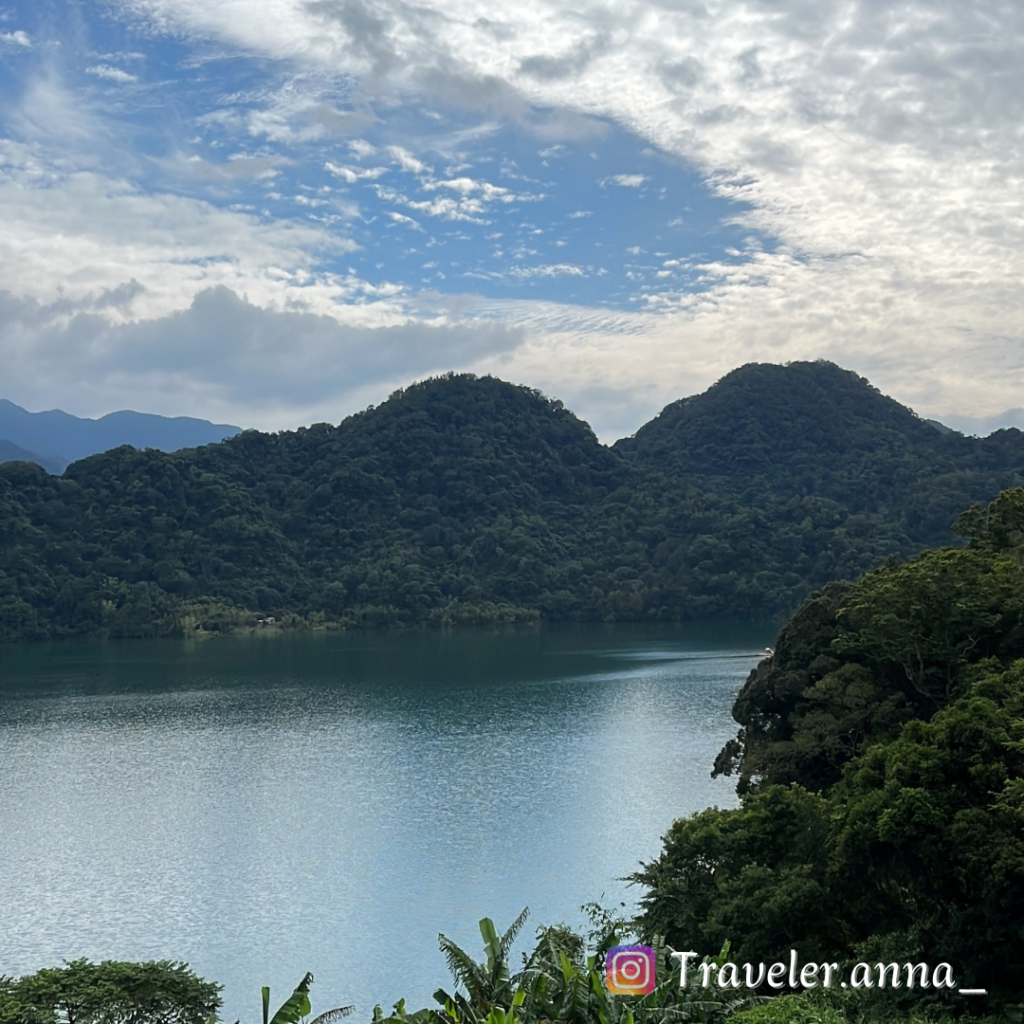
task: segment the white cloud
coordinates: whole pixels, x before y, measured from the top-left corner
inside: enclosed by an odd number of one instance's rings
[[[443,188],[455,191],[465,195],[469,195],[475,192],[480,192],[482,198],[486,201],[513,202],[517,197],[504,187],[497,186],[485,181],[479,181],[466,177],[458,177],[458,178],[428,182],[423,185],[424,190],[431,191]]]
[[[486,212],[486,205],[480,198],[464,197],[457,199],[443,197],[427,200],[415,200],[396,190],[378,185],[375,186],[378,197],[384,201],[398,204],[425,215],[452,221],[461,221],[480,224],[488,223],[481,215]]]
[[[480,215],[486,212],[486,206],[482,201],[470,198],[456,199],[442,197],[431,200],[416,200],[408,199],[404,201],[407,207],[427,215],[453,221],[462,221],[479,224],[485,224],[489,222]]]
[[[422,231],[421,225],[414,219],[394,211],[388,211],[387,215],[394,223],[406,226],[418,231]]]
[[[483,0],[378,0],[370,6],[286,0],[210,4],[204,0],[122,0],[124,6],[176,31],[212,38],[317,75],[354,77],[365,94],[392,105],[415,96],[525,120],[531,105],[588,119],[612,118],[665,154],[698,167],[718,193],[749,205],[737,219],[780,242],[778,250],[700,267],[705,291],[652,294],[648,311],[613,329],[604,315],[526,305],[503,306],[501,314],[529,327],[531,341],[508,362],[509,371],[558,393],[598,394],[601,387],[628,385],[654,402],[704,385],[744,359],[836,358],[915,406],[979,416],[1016,406],[1024,379],[1024,321],[1019,273],[1024,237],[1024,155],[1019,138],[1024,116],[1024,7],[1004,1],[981,6],[956,0],[911,0],[899,5],[873,0],[655,2],[604,0],[583,6],[532,0],[504,8],[498,33]],[[430,169],[403,147],[388,152],[404,171],[421,177]]]
[[[527,267],[514,267],[509,271],[510,275],[518,278],[525,279],[536,277],[547,278],[567,276],[584,276],[585,272],[581,267],[571,264],[559,263],[561,264],[546,264]]]
[[[641,174],[619,174],[610,177],[607,180],[622,187],[633,188],[639,188],[649,179]]]
[[[0,33],[0,43],[18,46],[25,48],[32,48],[32,41],[28,34],[22,30],[17,30],[9,33]]]
[[[145,61],[145,54],[135,51],[117,51],[119,52],[101,53],[91,54],[101,60],[109,62],[116,61]]]
[[[1024,351],[1021,345],[995,346],[992,340],[1004,314],[997,308],[978,316],[972,296],[962,293],[944,309],[952,322],[944,323],[935,316],[931,295],[925,290],[882,308],[873,305],[888,285],[886,268],[876,267],[851,275],[846,261],[835,261],[809,275],[805,265],[789,256],[762,256],[749,268],[712,265],[700,268],[716,286],[696,295],[681,293],[659,315],[604,312],[550,303],[489,303],[481,312],[525,329],[527,342],[513,353],[484,361],[474,369],[527,382],[563,399],[573,410],[593,424],[604,441],[632,432],[670,401],[702,390],[740,363],[827,358],[867,376],[877,387],[918,411],[947,421],[959,414],[979,416],[1019,404]],[[632,419],[607,416],[602,406],[579,398],[608,387],[633,394]],[[877,324],[856,313],[870,310]],[[736,332],[723,339],[723,328]]]
[[[355,168],[344,165],[337,165],[329,161],[324,164],[326,170],[349,184],[353,184],[362,180],[373,180],[388,172],[386,167],[364,168]]]
[[[33,147],[0,144],[0,278],[12,293],[50,304],[60,295],[72,301],[135,278],[146,291],[137,301],[136,315],[161,315],[188,304],[197,289],[222,284],[247,292],[259,302],[285,302],[293,289],[326,304],[352,292],[356,285],[316,276],[317,255],[355,250],[353,242],[300,222],[265,223],[247,213],[221,209],[199,200],[164,194],[146,194],[130,183],[89,172],[65,174],[35,156]],[[286,286],[278,270],[290,275]]]
[[[387,151],[394,161],[404,171],[418,175],[424,173],[427,169],[426,165],[402,147],[397,145],[391,145],[387,147]]]
[[[294,145],[358,134],[366,130],[376,119],[371,109],[364,104],[348,109],[338,106],[337,88],[329,76],[300,74],[288,76],[278,87],[268,92],[257,92],[253,98],[262,105],[245,113],[248,131],[253,136],[266,138],[269,142]]]
[[[168,171],[196,179],[213,182],[222,181],[235,181],[242,179],[268,180],[278,176],[281,167],[289,165],[292,161],[276,154],[266,155],[253,155],[242,153],[230,154],[227,160],[219,162],[212,162],[194,154],[185,159],[159,161]]]
[[[487,182],[466,177],[421,181],[418,186],[425,192],[451,191],[457,193],[457,198],[443,196],[427,199],[415,199],[400,191],[383,185],[374,186],[380,199],[403,206],[423,215],[450,221],[457,221],[484,225],[490,223],[486,217],[491,202],[508,204],[518,201],[535,201],[543,199],[543,195],[516,194],[507,189]],[[377,173],[361,172],[357,169],[346,169],[345,178],[354,182],[361,177],[376,177]],[[337,174],[342,169],[335,169],[330,164],[327,168]]]
[[[349,149],[357,159],[365,159],[366,157],[375,155],[378,151],[376,147],[364,139],[353,139],[348,143]]]
[[[110,147],[115,137],[110,125],[83,91],[66,86],[56,67],[45,67],[26,77],[18,102],[5,111],[5,119],[11,131],[23,142],[36,147],[34,154],[37,160],[51,160],[65,170],[70,166],[95,166],[97,150],[104,150]],[[16,144],[8,140],[0,140],[8,149]]]
[[[29,406],[48,403],[92,415],[131,405],[159,411],[233,417],[246,425],[258,413],[260,426],[292,426],[318,419],[336,422],[365,403],[366,388],[391,389],[398,382],[472,362],[491,353],[513,350],[521,341],[521,332],[490,322],[404,322],[378,327],[345,325],[332,316],[262,308],[249,303],[224,286],[199,291],[187,309],[165,316],[116,324],[82,306],[76,311],[66,302],[46,305],[0,293],[0,356],[9,367],[13,356],[19,370],[4,380],[9,392]]]
[[[100,78],[122,84],[134,83],[138,81],[138,77],[119,68],[106,64],[89,66],[85,69],[87,73]]]

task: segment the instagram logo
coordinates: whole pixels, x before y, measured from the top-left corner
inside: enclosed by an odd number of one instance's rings
[[[652,992],[655,987],[655,954],[653,948],[643,945],[615,946],[608,950],[606,961],[606,982],[608,991],[615,994],[634,995],[643,995]]]

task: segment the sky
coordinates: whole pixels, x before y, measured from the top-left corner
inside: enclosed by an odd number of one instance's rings
[[[830,358],[921,413],[970,431],[1024,422],[1024,10],[1018,0],[764,0],[522,0],[505,5],[469,0],[0,0],[0,395],[25,407],[94,416],[125,408],[275,430],[343,418],[417,379],[451,370],[494,374],[561,399],[608,441],[631,433],[663,407],[745,363]]]

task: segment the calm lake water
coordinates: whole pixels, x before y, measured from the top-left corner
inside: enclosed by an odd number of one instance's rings
[[[225,984],[224,1020],[257,1021],[260,985],[270,984],[275,1007],[310,969],[314,1012],[354,1001],[360,1021],[403,996],[419,1007],[449,978],[436,944],[441,931],[479,955],[478,918],[490,915],[502,929],[528,904],[532,923],[580,922],[585,901],[634,904],[638,892],[619,880],[658,853],[660,838],[674,818],[703,807],[734,803],[730,781],[709,779],[712,758],[735,729],[728,713],[735,693],[773,635],[768,628],[575,626],[504,632],[415,632],[0,647],[0,974],[20,974],[76,957],[186,960],[200,975]]]

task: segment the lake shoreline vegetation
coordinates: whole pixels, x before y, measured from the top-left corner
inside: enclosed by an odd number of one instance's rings
[[[75,598],[72,554],[55,537],[91,537],[90,556],[129,597],[109,610],[108,635],[130,635],[128,620],[113,626],[135,587],[152,587],[149,617],[180,614],[187,601],[168,586],[175,573],[227,582],[207,607],[229,619],[252,580],[273,581],[286,564],[316,580],[313,554],[331,529],[342,547],[339,506],[383,512],[355,546],[364,553],[405,537],[397,556],[429,567],[427,536],[443,556],[504,581],[490,592],[539,616],[700,616],[748,588],[749,608],[792,609],[771,654],[751,672],[732,709],[739,731],[717,756],[714,773],[736,778],[739,807],[706,809],[672,823],[659,855],[631,877],[644,893],[633,921],[591,906],[592,932],[542,926],[520,972],[513,973],[508,956],[526,913],[502,934],[483,920],[484,962],[440,937],[456,991],[437,990],[433,1008],[373,1010],[372,1024],[856,1024],[869,1021],[1020,1020],[1024,1012],[1024,579],[1024,492],[1018,479],[1019,431],[983,441],[942,434],[832,364],[794,364],[801,385],[835,384],[830,400],[871,396],[870,436],[889,438],[872,470],[871,453],[849,437],[850,461],[807,459],[806,448],[776,448],[753,469],[731,463],[742,446],[720,438],[700,455],[708,403],[689,399],[670,408],[622,447],[659,468],[646,470],[589,440],[584,426],[532,391],[456,376],[400,392],[395,412],[346,420],[371,463],[331,462],[323,449],[343,443],[332,428],[312,428],[320,461],[345,478],[344,487],[298,482],[308,433],[250,436],[175,456],[119,451],[71,466],[65,483],[20,465],[2,469],[7,639],[69,635],[96,629]],[[92,964],[76,961],[20,979],[0,978],[1,1024],[205,1023],[216,1018],[220,991],[178,964]],[[828,992],[681,988],[668,953],[692,949],[708,964],[773,962],[796,950],[801,962],[949,963],[959,983],[989,993],[973,1003],[955,991],[887,986]],[[500,482],[478,429],[453,433],[479,457],[479,467],[456,472],[444,446],[434,468],[422,457],[427,440],[437,441],[437,395],[471,422],[466,395],[510,400],[558,427],[564,474],[544,482],[537,462],[524,461],[513,496],[510,470]],[[689,589],[703,562],[679,560],[694,534],[670,531],[712,500],[694,484],[697,459],[711,460],[722,513],[747,515],[701,542],[714,580],[735,526],[762,559],[702,604]],[[622,940],[652,944],[666,968],[649,997],[613,997],[604,986],[602,953]],[[272,1019],[264,996],[264,1024],[295,1024],[311,1013],[308,975]],[[516,574],[536,568],[547,550],[548,590],[515,590]],[[789,367],[737,373],[747,399]],[[296,628],[285,602],[258,605],[270,629]],[[644,565],[603,598],[584,596],[627,564]],[[618,538],[614,556],[583,565],[582,544]],[[65,605],[49,619],[41,612],[49,586],[71,586]],[[445,604],[408,598],[409,621],[427,622]],[[469,534],[452,527],[452,503],[480,515]],[[133,563],[148,531],[163,528],[164,547]],[[188,520],[189,503],[212,487],[205,522]],[[762,567],[773,557],[802,568],[795,582]],[[277,479],[268,448],[285,448],[292,475]],[[336,621],[345,623],[346,601],[378,590],[339,589]],[[590,506],[555,502],[558,490],[598,495]],[[131,564],[141,573],[167,569],[163,584],[127,579]],[[244,579],[224,572],[247,552],[254,570]],[[37,594],[26,594],[23,581],[34,571],[50,573]],[[714,418],[738,403],[712,388]],[[463,591],[466,607],[489,607],[486,593]],[[810,526],[795,535],[781,529],[799,514]],[[210,545],[230,535],[235,562]],[[196,634],[212,622],[210,610],[189,620]],[[551,586],[575,579],[559,603]],[[251,513],[242,523],[234,518],[243,496]],[[351,1012],[340,1007],[323,1014],[322,1024]],[[959,500],[1006,482],[982,500]],[[779,495],[802,479],[807,493]],[[521,450],[537,452],[542,429]],[[507,533],[495,537],[499,517],[508,516]],[[947,518],[952,499],[968,510]],[[397,470],[411,451],[420,461]],[[464,489],[476,472],[479,490]]]
[[[961,510],[1024,483],[1024,434],[1013,428],[979,439],[936,428],[850,372],[826,362],[741,366],[704,393],[671,404],[633,436],[606,447],[561,402],[501,380],[456,373],[415,384],[334,427],[325,423],[272,435],[248,430],[219,443],[171,453],[122,447],[75,462],[59,477],[25,461],[0,463],[0,641],[212,635],[246,631],[468,625],[547,621],[706,621],[724,617],[782,623],[809,593],[833,580],[851,580],[892,556],[904,559],[928,547],[960,542],[949,530]]]

